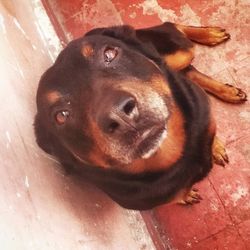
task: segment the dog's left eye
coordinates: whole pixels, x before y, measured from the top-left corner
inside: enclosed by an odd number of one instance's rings
[[[114,58],[117,56],[118,52],[117,48],[106,48],[104,52],[104,61],[107,63],[113,62],[111,61],[115,59]]]
[[[58,112],[57,112],[55,116],[55,121],[56,119],[57,124],[62,125],[64,124],[70,115],[70,112],[67,110],[63,110]]]

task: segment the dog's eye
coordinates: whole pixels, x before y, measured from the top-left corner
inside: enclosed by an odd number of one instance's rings
[[[117,56],[118,52],[117,48],[106,48],[104,52],[104,61],[108,63],[112,62],[113,59]]]
[[[55,121],[56,119],[57,124],[62,125],[65,123],[68,118],[70,114],[70,112],[66,110],[62,110],[62,111],[57,112],[55,116]]]

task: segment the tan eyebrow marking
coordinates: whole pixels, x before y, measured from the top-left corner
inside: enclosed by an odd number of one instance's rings
[[[88,57],[92,55],[93,55],[94,51],[93,47],[92,45],[88,43],[88,44],[83,45],[82,50],[81,48],[81,52],[84,57]]]
[[[62,96],[60,92],[53,90],[55,91],[51,91],[49,92],[45,95],[47,100],[50,104],[52,104],[58,101]]]

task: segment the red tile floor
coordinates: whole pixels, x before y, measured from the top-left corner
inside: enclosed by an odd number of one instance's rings
[[[250,86],[247,81],[250,75],[249,65],[250,61],[250,3],[246,0],[220,0],[206,1],[188,0],[184,1],[144,0],[127,1],[117,0],[42,0],[44,5],[60,40],[58,40],[44,15],[39,0],[15,1],[0,1],[0,74],[0,95],[3,105],[0,109],[2,121],[0,128],[1,162],[0,173],[2,177],[0,184],[0,243],[1,249],[117,249],[155,249],[242,250],[250,249],[250,102],[238,106],[226,104],[211,97],[214,112],[217,119],[218,135],[225,142],[231,163],[224,168],[215,166],[208,178],[197,185],[204,199],[200,204],[190,207],[183,207],[176,205],[166,205],[141,213],[148,229],[147,232],[139,213],[122,209],[93,187],[85,186],[81,188],[51,165],[58,165],[38,149],[32,135],[32,122],[35,111],[35,93],[38,79],[44,70],[52,63],[60,48],[60,41],[63,45],[72,39],[80,36],[93,27],[123,24],[130,24],[138,28],[155,25],[166,21],[170,21],[193,25],[212,25],[225,27],[231,35],[231,40],[215,48],[197,46],[194,64],[202,71],[222,81],[241,87],[250,95]],[[148,230],[154,241],[154,247],[148,234]]]
[[[218,133],[221,139],[225,142],[230,159],[230,164],[224,169],[216,165],[209,177],[198,185],[204,200],[199,204],[192,207],[182,207],[175,205],[165,205],[143,214],[152,234],[159,240],[162,249],[166,243],[175,249],[250,249],[250,195],[249,191],[250,185],[250,107],[249,102],[240,106],[225,104],[211,97],[218,126]],[[75,0],[70,1],[62,0],[50,0],[45,2],[49,13],[54,19],[59,36],[66,41],[80,36],[90,29],[96,27],[123,24],[128,24],[138,27],[152,26],[167,21],[178,22],[183,24],[196,25],[212,25],[225,27],[232,36],[230,41],[215,48],[197,47],[197,56],[194,63],[200,70],[226,83],[230,83],[240,87],[249,93],[250,88],[248,83],[250,56],[250,15],[250,1],[226,1],[220,0],[210,1],[198,1],[190,0],[186,1],[140,0],[133,1],[111,0],[102,1],[98,0],[87,1]]]

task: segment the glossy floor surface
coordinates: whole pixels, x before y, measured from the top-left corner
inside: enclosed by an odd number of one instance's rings
[[[69,40],[79,37],[91,28],[121,24],[129,24],[139,28],[160,24],[165,21],[170,21],[193,25],[212,25],[225,27],[231,35],[231,40],[215,48],[197,46],[195,64],[199,70],[215,78],[242,88],[250,95],[249,75],[250,51],[250,3],[246,0],[183,1],[143,0],[130,1],[120,0],[44,0],[43,4],[50,18],[49,20],[39,0],[1,1],[0,2],[0,80],[1,112],[0,135],[0,171],[2,179],[0,185],[0,239],[1,249],[133,249],[189,249],[206,250],[217,249],[248,250],[250,245],[250,108],[249,101],[243,105],[232,105],[223,103],[211,97],[218,128],[218,136],[225,142],[231,163],[224,169],[216,165],[209,177],[197,185],[203,198],[200,204],[191,207],[183,207],[176,205],[165,205],[150,211],[139,213],[122,209],[103,194],[90,185],[75,183],[60,170],[59,164],[39,150],[35,143],[32,124],[35,113],[35,94],[38,81],[43,71],[52,64],[59,51]],[[149,235],[148,230],[154,242],[154,246]],[[147,230],[142,216],[147,224]]]

